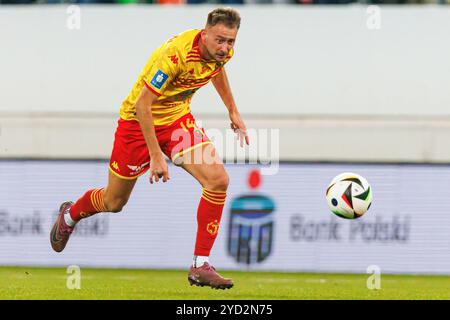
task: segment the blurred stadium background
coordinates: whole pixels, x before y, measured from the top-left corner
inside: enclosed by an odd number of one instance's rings
[[[220,232],[212,254],[212,261],[220,270],[364,274],[378,269],[382,274],[445,275],[440,281],[448,284],[450,272],[450,100],[450,44],[447,40],[450,27],[450,8],[447,1],[290,1],[286,0],[214,1],[54,1],[0,0],[0,117],[0,266],[66,267],[73,264],[86,268],[185,269],[191,262],[196,226],[195,213],[201,190],[191,178],[180,169],[171,165],[171,183],[149,186],[146,176],[140,179],[129,203],[121,214],[100,214],[79,224],[75,235],[63,253],[55,254],[49,245],[48,234],[60,203],[68,199],[76,200],[87,188],[106,185],[107,167],[120,105],[152,51],[169,37],[189,28],[202,28],[208,12],[217,5],[236,5],[243,18],[236,45],[236,54],[227,67],[236,102],[254,135],[252,146],[245,152],[221,139],[229,125],[226,110],[210,84],[199,91],[192,102],[192,111],[214,137],[227,166],[231,183]],[[325,189],[334,176],[345,171],[356,172],[366,177],[374,189],[374,202],[368,213],[360,220],[348,221],[332,216],[325,202]],[[246,212],[264,210],[269,213],[264,220],[246,220]],[[273,174],[259,175],[262,168]],[[3,284],[10,269],[4,269]]]

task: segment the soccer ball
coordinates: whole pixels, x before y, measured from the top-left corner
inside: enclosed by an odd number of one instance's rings
[[[357,174],[349,172],[341,173],[333,179],[326,190],[326,196],[327,202],[332,212],[339,217],[349,219],[357,219],[364,215],[371,205],[372,199],[372,188],[365,178]]]

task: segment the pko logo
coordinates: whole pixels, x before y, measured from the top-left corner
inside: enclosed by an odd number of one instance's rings
[[[271,254],[274,229],[274,221],[273,214],[275,207],[273,200],[266,196],[259,194],[253,193],[240,196],[234,199],[231,204],[231,208],[228,237],[228,252],[237,262],[249,264],[262,262]],[[261,176],[259,170],[252,170],[249,175],[248,181],[250,188],[255,190],[261,185]]]

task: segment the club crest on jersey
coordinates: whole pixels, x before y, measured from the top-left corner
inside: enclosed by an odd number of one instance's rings
[[[151,83],[155,88],[160,89],[161,89],[162,85],[167,81],[168,77],[168,75],[163,72],[164,71],[158,70],[154,76],[151,81]]]
[[[208,71],[209,71],[209,67],[205,66],[202,66],[201,74],[203,74]]]

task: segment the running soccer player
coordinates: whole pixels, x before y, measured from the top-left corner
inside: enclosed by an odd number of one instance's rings
[[[249,143],[246,127],[238,111],[231,92],[224,66],[233,56],[233,49],[240,24],[239,12],[231,8],[218,8],[208,14],[206,26],[203,30],[195,29],[186,31],[168,40],[154,51],[122,105],[109,166],[108,185],[104,188],[97,188],[89,190],[75,202],[68,201],[61,204],[58,217],[50,233],[50,241],[53,249],[59,253],[64,249],[75,226],[80,220],[101,212],[120,212],[127,202],[138,177],[150,169],[149,180],[151,184],[160,181],[167,182],[170,178],[164,154],[176,165],[180,166],[197,180],[203,188],[197,211],[197,230],[193,261],[188,273],[188,280],[191,285],[208,286],[218,289],[232,288],[234,282],[218,274],[208,259],[218,232],[229,183],[229,179],[223,164],[216,154],[214,146],[205,133],[204,129],[198,127],[190,109],[190,102],[195,92],[211,80],[228,111],[232,129],[238,134],[241,146]]]

